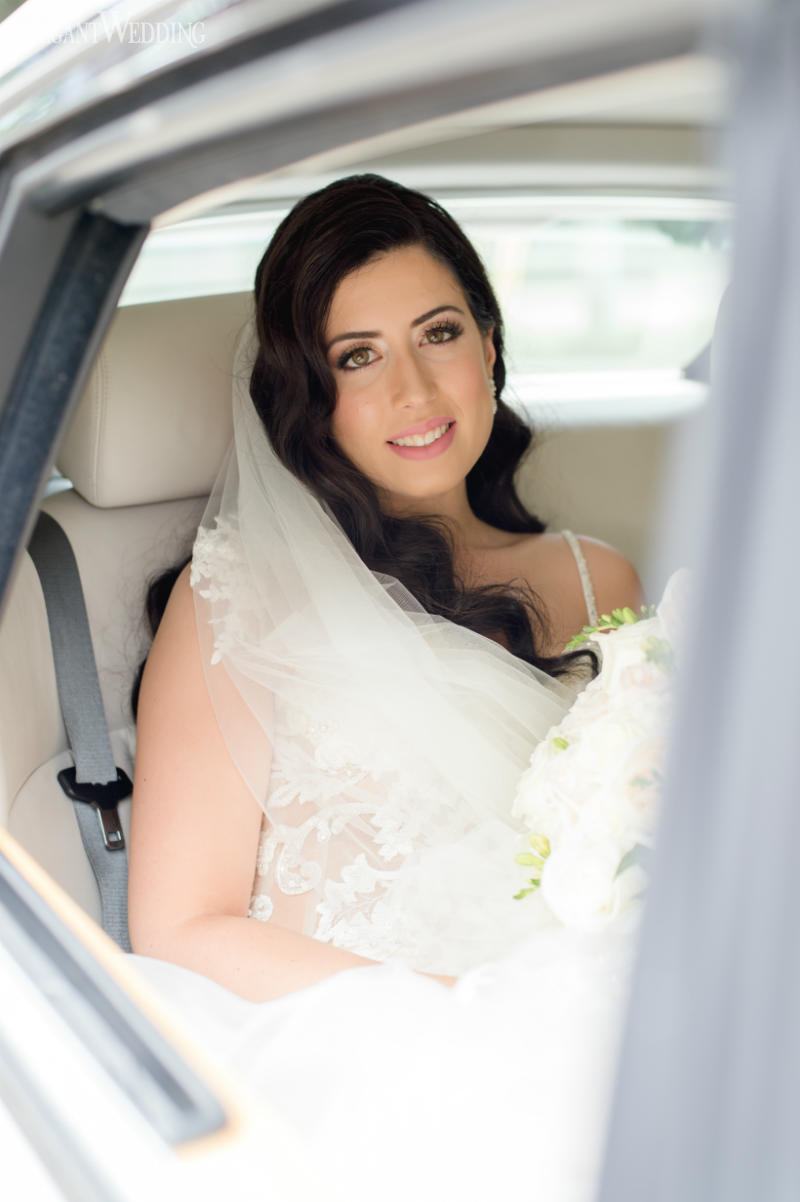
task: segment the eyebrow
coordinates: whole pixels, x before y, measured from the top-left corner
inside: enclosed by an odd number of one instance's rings
[[[372,338],[380,336],[380,330],[362,330],[349,332],[338,335],[328,342],[326,346],[326,353],[337,342],[366,338]],[[442,312],[453,311],[465,315],[463,310],[457,306],[444,304],[436,307],[413,320],[410,324],[410,328],[415,328]]]

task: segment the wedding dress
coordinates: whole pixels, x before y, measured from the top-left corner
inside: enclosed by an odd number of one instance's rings
[[[279,1001],[251,1004],[187,970],[139,957],[132,958],[204,1049],[233,1071],[294,1126],[326,1182],[324,1198],[392,1200],[534,1196],[542,1202],[589,1202],[596,1178],[634,927],[631,915],[590,937],[561,927],[537,898],[513,899],[522,875],[514,857],[527,846],[525,832],[510,816],[515,787],[534,746],[568,711],[584,681],[556,682],[486,639],[427,614],[397,581],[368,571],[324,508],[276,461],[242,389],[235,410],[235,447],[195,543],[192,576],[208,688],[230,753],[264,812],[250,916],[272,921],[384,963],[347,971]],[[451,990],[423,976],[418,970],[459,976]],[[263,1197],[273,1198],[265,1155]]]
[[[359,741],[334,713],[324,723],[297,707],[275,716],[270,818],[264,819],[251,912],[389,963],[346,971],[279,1001],[253,1004],[182,968],[136,956],[131,958],[200,1049],[233,1075],[296,1131],[310,1165],[321,1175],[320,1199],[395,1202],[535,1197],[542,1202],[590,1202],[597,1182],[634,934],[631,914],[601,934],[583,935],[560,926],[536,899],[513,900],[518,875],[513,856],[527,845],[517,826],[491,809],[479,823],[458,813],[440,780],[427,780],[405,762],[393,762],[391,739],[379,724]],[[262,1179],[250,1196],[278,1202],[265,1154]],[[450,990],[413,969],[460,974]],[[317,774],[307,773],[307,750],[314,746]]]
[[[535,927],[531,914],[514,902],[509,875],[515,854],[526,849],[526,842],[504,816],[487,815],[481,823],[462,811],[451,789],[400,760],[385,730],[372,728],[367,714],[360,714],[358,728],[348,741],[337,713],[313,718],[300,707],[280,705],[275,716],[272,768],[258,849],[250,916],[286,926],[379,961],[398,956],[420,970],[457,974],[515,944]],[[592,584],[580,546],[569,530],[563,534],[575,558],[590,623],[597,620]],[[198,579],[209,572],[200,549],[194,566]]]
[[[251,1003],[180,967],[136,956],[131,959],[196,1046],[296,1134],[305,1163],[320,1180],[319,1202],[431,1202],[534,1198],[541,1202],[593,1202],[597,1187],[635,934],[628,919],[600,934],[582,935],[562,927],[540,931],[502,958],[464,973],[450,990],[396,962],[344,971],[314,986],[273,1002]],[[275,1189],[268,1147],[254,1187],[236,1201],[295,1202]]]

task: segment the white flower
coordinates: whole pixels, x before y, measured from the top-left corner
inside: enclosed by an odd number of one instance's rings
[[[600,648],[602,660],[600,672],[597,680],[608,693],[614,697],[621,686],[621,678],[627,669],[645,663],[645,650],[648,638],[661,635],[662,631],[658,617],[654,617],[607,632],[597,637],[596,644]]]
[[[611,841],[603,842],[592,842],[579,833],[563,840],[547,859],[542,870],[540,896],[553,914],[566,926],[587,931],[595,930],[606,924],[618,911],[621,900],[620,881],[615,877],[621,858],[619,845]]]
[[[598,677],[589,683],[579,695],[562,721],[560,727],[560,732],[568,741],[577,736],[587,724],[605,716],[611,709],[611,697],[603,681]]]
[[[631,865],[618,875],[619,866],[634,847],[652,845],[663,774],[666,738],[672,700],[673,639],[678,635],[686,602],[687,573],[673,575],[655,616],[598,635],[595,642],[602,659],[599,674],[580,694],[565,717],[534,750],[528,768],[521,778],[511,811],[533,834],[549,839],[551,850],[541,869],[540,897],[564,924],[586,930],[596,929],[615,917],[643,889],[645,877],[641,867]]]

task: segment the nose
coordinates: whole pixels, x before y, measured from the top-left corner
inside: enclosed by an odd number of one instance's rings
[[[410,351],[393,356],[391,367],[390,386],[392,400],[398,405],[411,408],[427,404],[436,397],[435,380],[426,363]]]

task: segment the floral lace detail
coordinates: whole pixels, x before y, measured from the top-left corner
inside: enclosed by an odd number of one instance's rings
[[[359,906],[365,898],[371,897],[379,884],[392,880],[395,874],[374,869],[367,862],[365,853],[358,854],[352,864],[343,868],[341,874],[341,881],[325,881],[322,902],[316,907],[320,918],[316,933],[317,937],[325,941],[341,943],[342,938],[346,943],[353,939],[353,924],[360,930],[354,944],[364,946],[364,929],[370,925],[364,915],[359,913]]]
[[[256,919],[260,921],[268,921],[271,917],[274,909],[274,905],[272,900],[267,894],[259,893],[252,897],[248,912],[248,916]]]
[[[257,851],[256,870],[257,876],[266,876],[273,861],[277,845],[277,839],[275,833],[267,825],[262,828]]]
[[[386,757],[384,732],[372,730],[365,715],[344,715],[344,721],[313,714],[298,704],[276,706],[274,746],[270,788],[258,851],[251,914],[266,921],[276,909],[278,896],[308,895],[313,905],[313,935],[321,940],[381,961],[396,955],[413,956],[421,941],[418,925],[406,922],[391,900],[402,869],[422,844],[453,842],[464,834],[465,821],[452,791],[414,769],[411,756],[399,757],[397,747]],[[270,895],[276,904],[270,910],[255,899]],[[412,764],[411,771],[398,771],[398,761]]]
[[[236,600],[236,605],[226,608],[224,619],[211,619],[214,630],[214,651],[211,658],[211,664],[219,663],[226,652],[237,648],[248,641],[254,615],[258,615],[258,598],[248,571],[238,528],[230,520],[217,518],[215,528],[200,527],[193,546],[190,579],[191,588],[202,598],[213,605]]]
[[[305,894],[316,887],[320,883],[322,872],[319,864],[303,857],[303,845],[310,827],[308,823],[295,832],[286,830],[283,846],[276,863],[275,878],[278,887],[284,894],[291,895]]]
[[[270,778],[257,852],[249,915],[258,921],[270,921],[376,960],[399,958],[421,970],[456,973],[497,951],[506,936],[519,938],[521,918],[531,928],[535,907],[523,910],[512,901],[507,879],[516,847],[516,832],[505,823],[497,848],[493,842],[491,797],[486,798],[486,815],[476,813],[445,774],[447,762],[408,742],[405,746],[391,723],[391,706],[369,707],[381,682],[369,680],[365,691],[326,687],[325,663],[314,641],[314,625],[300,608],[266,629],[262,607],[244,560],[237,526],[223,518],[213,530],[201,529],[195,541],[191,585],[210,607],[214,641],[213,664],[223,660],[272,691]],[[413,691],[406,694],[405,704],[413,704]],[[451,755],[462,754],[454,740]]]

